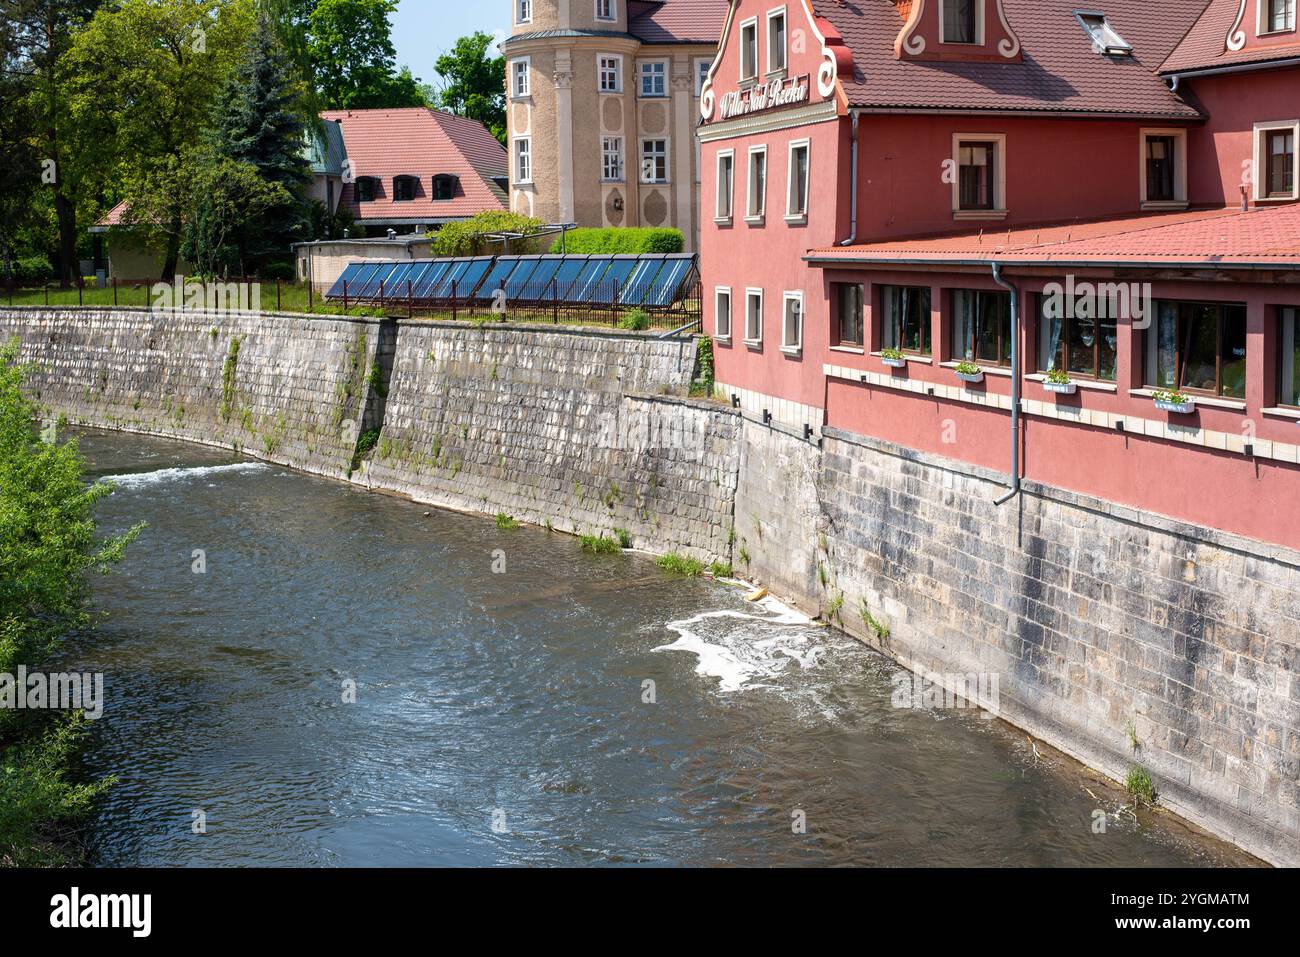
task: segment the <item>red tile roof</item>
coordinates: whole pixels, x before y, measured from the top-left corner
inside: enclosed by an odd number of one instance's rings
[[[427,108],[325,111],[321,117],[328,121],[340,121],[352,175],[378,177],[383,185],[374,202],[355,203],[355,184],[344,184],[341,203],[352,208],[360,221],[391,220],[439,220],[469,217],[481,211],[507,209],[506,195],[492,180],[492,176],[508,176],[508,156],[501,144],[478,122]],[[453,200],[435,202],[432,198],[432,177],[443,173],[458,177],[459,183]],[[393,178],[400,175],[416,176],[420,182],[415,201],[393,202]]]
[[[893,0],[813,0],[814,10],[836,27],[853,53],[854,76],[841,76],[851,106],[881,109],[921,109],[973,111],[1000,110],[1197,118],[1198,110],[1170,90],[1156,73],[1205,7],[1206,0],[1105,0],[1101,3],[1082,3],[1078,0],[1002,0],[1007,19],[1022,43],[1023,63],[898,60],[893,45],[905,22]],[[1101,8],[1111,23],[1133,47],[1133,57],[1105,57],[1093,51],[1091,41],[1073,13],[1080,8]]]
[[[1239,0],[1211,0],[1204,15],[1195,23],[1161,67],[1161,72],[1168,74],[1281,59],[1300,57],[1300,43],[1294,44],[1263,46],[1250,42],[1240,51],[1232,52],[1227,49],[1227,38],[1237,20],[1240,9]],[[1248,36],[1253,38],[1254,28],[1248,15],[1242,26]]]
[[[974,265],[996,261],[1015,264],[1170,266],[1300,268],[1300,203],[1243,212],[1236,209],[1197,210],[993,230],[811,250],[807,258],[820,263]]]
[[[646,43],[705,43],[716,46],[720,39],[729,6],[728,0],[633,0],[629,7],[629,32]]]

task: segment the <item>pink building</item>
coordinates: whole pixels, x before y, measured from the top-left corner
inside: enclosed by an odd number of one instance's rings
[[[1106,0],[1094,7],[1056,0],[734,0],[702,96],[702,258],[707,330],[715,337],[718,390],[755,416],[815,437],[824,424],[1000,472],[1011,487],[1022,478],[1273,544],[1300,548],[1300,543],[1300,271],[1300,43],[1294,0]]]

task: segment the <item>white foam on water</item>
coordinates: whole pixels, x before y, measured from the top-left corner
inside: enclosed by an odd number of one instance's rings
[[[267,464],[258,462],[246,462],[223,465],[185,468],[168,468],[145,473],[130,473],[102,477],[100,482],[112,482],[120,488],[139,488],[168,482],[208,477],[221,474],[259,472],[271,468]]]

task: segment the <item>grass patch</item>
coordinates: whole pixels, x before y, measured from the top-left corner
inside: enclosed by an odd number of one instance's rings
[[[521,523],[516,519],[505,513],[497,513],[495,517],[496,527],[500,530],[512,530],[521,527]]]
[[[631,533],[626,529],[617,527],[614,531],[620,547],[623,549],[631,549],[633,544]]]
[[[1125,789],[1133,796],[1140,801],[1147,804],[1155,804],[1155,788],[1149,772],[1140,765],[1135,764],[1130,767],[1125,780]]]
[[[668,572],[689,578],[698,577],[704,572],[704,566],[699,560],[683,556],[676,553],[671,553],[660,557],[656,561],[658,566]]]
[[[709,573],[715,578],[729,578],[733,577],[734,570],[730,564],[718,561],[715,561],[709,565]]]
[[[875,618],[864,599],[862,603],[860,614],[865,625],[877,638],[882,644],[888,642],[890,635],[890,630],[887,624]]]
[[[622,548],[618,540],[606,536],[592,535],[584,535],[579,537],[582,549],[593,554],[610,554],[620,552]]]

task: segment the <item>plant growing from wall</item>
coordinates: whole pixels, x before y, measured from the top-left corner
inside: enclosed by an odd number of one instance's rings
[[[222,397],[219,407],[219,415],[223,421],[229,421],[234,405],[236,390],[236,378],[242,338],[237,336],[231,339],[227,356],[223,364],[222,383]]]
[[[1155,804],[1155,788],[1149,772],[1142,766],[1138,764],[1132,764],[1129,769],[1125,781],[1125,788],[1136,800],[1147,805]]]
[[[707,398],[713,395],[715,384],[715,358],[712,337],[705,335],[697,336],[696,370],[693,379],[692,395],[697,394],[693,384],[698,383],[700,394]]]
[[[496,527],[500,530],[511,530],[519,528],[521,524],[518,520],[505,513],[497,513],[495,517]]]
[[[627,529],[621,528],[616,528],[614,532],[622,549],[630,549],[633,543],[631,534]]]
[[[732,565],[720,561],[716,561],[710,564],[709,569],[710,575],[716,579],[730,578],[733,577],[734,571]]]
[[[887,624],[877,619],[872,613],[865,599],[862,598],[860,614],[865,626],[883,645],[888,642],[890,635],[890,630]]]
[[[674,553],[670,553],[657,559],[656,564],[661,568],[671,573],[690,578],[699,577],[704,571],[703,565],[699,560]]]
[[[842,623],[841,613],[845,600],[843,593],[840,593],[827,605],[826,616],[828,620],[835,621]]]
[[[581,535],[580,540],[581,548],[585,551],[595,554],[613,554],[622,551],[619,541],[613,538],[597,535]]]

